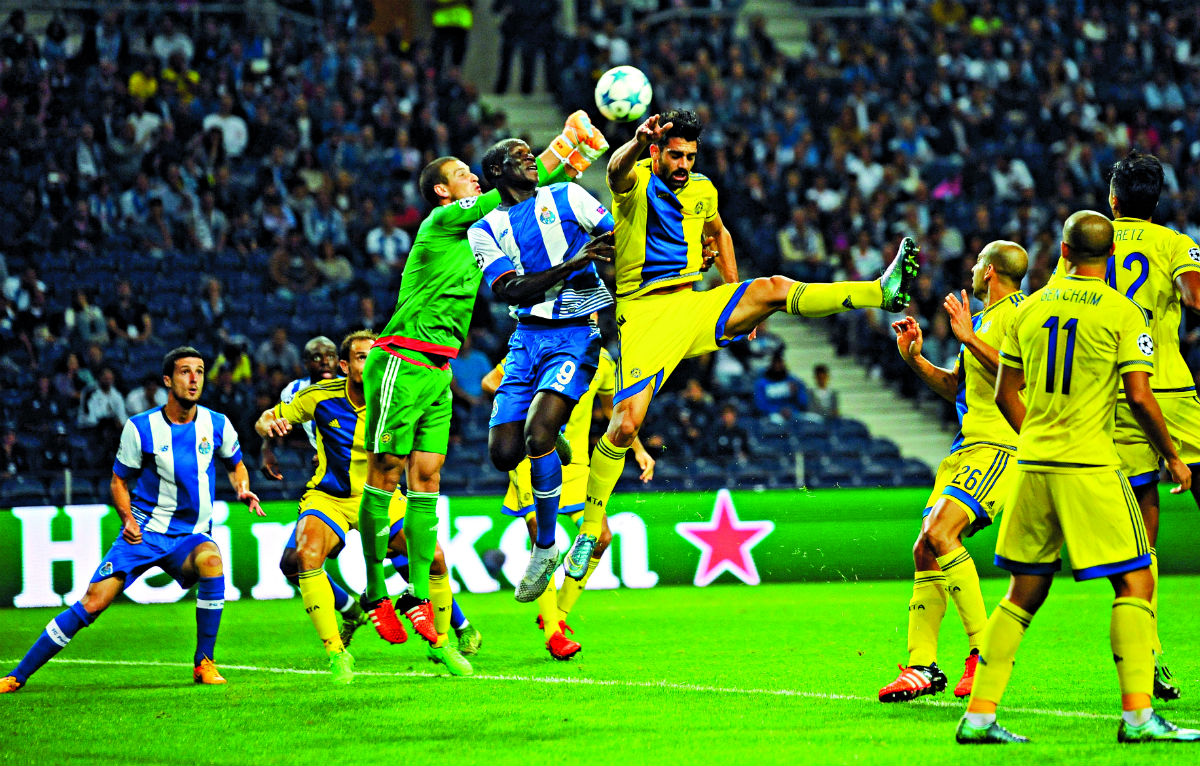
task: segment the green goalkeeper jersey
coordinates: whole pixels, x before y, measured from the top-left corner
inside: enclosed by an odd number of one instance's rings
[[[469,327],[475,299],[482,276],[466,236],[468,228],[500,205],[501,197],[496,189],[479,196],[463,199],[434,209],[421,224],[403,272],[401,285],[393,314],[376,345],[394,347],[455,359]],[[549,174],[539,158],[538,165],[539,185],[570,180],[564,165]]]

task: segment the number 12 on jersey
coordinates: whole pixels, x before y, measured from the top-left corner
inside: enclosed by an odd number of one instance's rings
[[[1058,341],[1060,322],[1060,318],[1055,316],[1049,318],[1043,325],[1048,331],[1046,383],[1045,389],[1047,393],[1055,394],[1056,372],[1059,355],[1059,345]],[[1061,393],[1065,395],[1069,394],[1071,381],[1078,319],[1072,318],[1062,323],[1062,328],[1066,334],[1066,340],[1062,355],[1062,382]]]

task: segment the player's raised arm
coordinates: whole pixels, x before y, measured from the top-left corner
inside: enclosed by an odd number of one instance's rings
[[[633,138],[615,150],[607,166],[607,182],[610,189],[617,194],[628,192],[635,185],[634,166],[646,147],[660,139],[673,125],[669,122],[659,126],[659,115],[655,114],[651,116],[638,127]]]
[[[608,150],[609,146],[603,134],[591,122],[586,112],[579,110],[569,116],[565,122],[563,132],[552,140],[548,147],[538,158],[541,162],[540,170],[544,169],[550,176],[543,179],[539,172],[539,185],[546,185],[563,179],[555,177],[555,171],[562,167],[569,178],[574,178],[579,176]]]
[[[930,389],[948,401],[955,401],[960,380],[960,371],[957,366],[952,370],[937,367],[926,359],[921,353],[923,344],[923,334],[915,318],[909,316],[891,325],[897,336],[896,340],[899,353],[906,363]]]
[[[972,354],[989,374],[996,374],[999,366],[999,353],[997,349],[979,339],[973,328],[969,301],[966,290],[961,290],[961,299],[953,293],[948,294],[944,300],[943,306],[949,318],[951,332]]]
[[[1189,466],[1178,455],[1163,418],[1160,407],[1152,392],[1149,382],[1150,373],[1139,370],[1132,370],[1122,373],[1125,396],[1133,415],[1156,451],[1164,458],[1168,469],[1177,485],[1171,489],[1171,494],[1179,494],[1191,488],[1191,472]]]

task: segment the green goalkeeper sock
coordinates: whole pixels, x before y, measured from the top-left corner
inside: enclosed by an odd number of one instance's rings
[[[367,582],[364,597],[365,601],[372,602],[388,597],[382,563],[386,557],[389,536],[388,509],[391,499],[391,493],[368,485],[364,489],[360,504],[358,524],[366,567]]]
[[[407,495],[408,503],[404,529],[408,545],[409,567],[409,581],[417,598],[426,599],[430,598],[430,568],[436,552],[437,540],[437,521],[436,508],[438,493],[417,492],[410,490]]]

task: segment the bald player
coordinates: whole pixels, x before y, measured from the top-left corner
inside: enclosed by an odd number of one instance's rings
[[[1154,712],[1151,702],[1154,673],[1152,596],[1154,588],[1146,529],[1127,478],[1118,469],[1120,461],[1113,439],[1115,407],[1121,382],[1132,413],[1178,485],[1171,490],[1178,493],[1191,487],[1191,472],[1178,454],[1149,383],[1155,369],[1153,340],[1142,309],[1105,283],[1105,265],[1113,249],[1113,224],[1099,212],[1079,211],[1064,223],[1059,273],[1020,305],[1002,342],[995,394],[996,404],[1018,436],[1016,473],[998,533],[995,564],[1011,573],[1009,590],[989,619],[983,638],[978,669],[967,709],[957,728],[956,739],[961,744],[996,744],[1029,742],[998,724],[995,713],[1010,678],[1020,640],[1048,593],[1065,544],[1076,580],[1108,578],[1114,589],[1110,626],[1111,649],[1120,685],[1122,714],[1117,731],[1118,742],[1200,742],[1200,731],[1180,729]]]
[[[969,696],[979,655],[979,645],[987,618],[976,567],[962,540],[991,524],[1001,509],[1012,478],[1017,436],[995,406],[993,395],[1000,343],[1018,307],[1025,298],[1019,287],[1029,265],[1026,251],[1017,243],[1002,240],[989,243],[981,251],[972,270],[971,289],[974,296],[984,302],[984,309],[972,317],[966,292],[946,295],[944,303],[955,336],[962,344],[954,369],[939,368],[921,355],[922,333],[917,321],[911,316],[893,324],[901,357],[932,390],[956,406],[960,429],[939,469],[913,552],[916,572],[908,613],[908,661],[897,679],[879,691],[881,702],[907,701],[944,690],[949,680],[936,663],[938,635],[949,598],[953,598],[970,645],[964,672],[953,693],[959,697]]]

